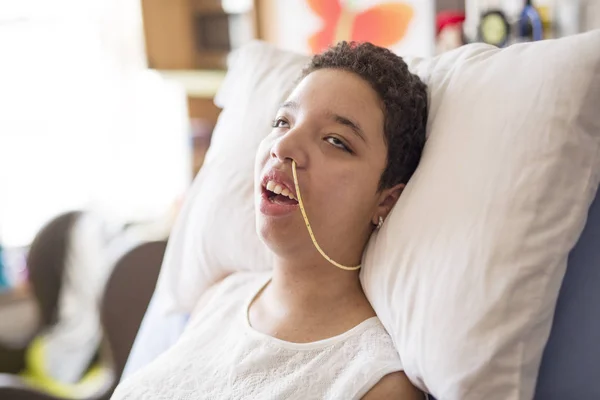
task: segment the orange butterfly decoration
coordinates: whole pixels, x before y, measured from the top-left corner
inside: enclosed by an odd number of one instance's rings
[[[382,47],[389,47],[400,41],[405,35],[410,22],[414,14],[414,9],[409,5],[401,2],[379,4],[361,12],[355,12],[342,5],[339,0],[306,0],[311,10],[323,20],[324,24],[323,28],[309,38],[309,45],[313,53],[320,53],[330,45],[342,40],[351,40],[359,42],[369,42]]]

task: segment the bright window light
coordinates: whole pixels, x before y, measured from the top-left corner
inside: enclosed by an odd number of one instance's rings
[[[191,169],[186,101],[184,91],[145,68],[140,7],[138,0],[0,0],[0,149],[0,240],[7,247],[27,245],[45,222],[63,211],[93,207],[122,222],[147,221],[164,215],[189,186]]]

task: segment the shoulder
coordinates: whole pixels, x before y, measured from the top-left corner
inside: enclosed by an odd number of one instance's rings
[[[397,370],[401,368],[402,362],[394,345],[393,340],[378,317],[373,317],[364,323],[365,329],[353,339],[357,342],[357,348],[366,356],[365,362],[369,361],[374,362],[380,365],[401,365]]]
[[[380,400],[384,399],[417,400],[423,400],[424,396],[422,392],[414,386],[412,384],[404,373],[400,371],[385,375],[361,400]]]

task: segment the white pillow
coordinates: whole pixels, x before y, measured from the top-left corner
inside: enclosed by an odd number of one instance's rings
[[[600,101],[600,31],[560,40],[521,45],[502,50],[474,44],[431,60],[409,60],[410,67],[428,83],[431,96],[429,138],[420,167],[378,235],[372,238],[364,259],[363,285],[372,304],[394,340],[410,379],[440,399],[532,399],[536,376],[568,254],[579,235],[598,183],[600,122],[597,114]],[[252,194],[254,153],[261,139],[271,130],[268,123],[308,59],[255,43],[239,52],[217,100],[224,106],[207,159],[172,235],[158,288],[172,307],[190,311],[203,290],[219,277],[232,271],[270,268],[271,257],[255,233]]]
[[[440,57],[432,64],[416,67],[427,79],[432,94],[428,141],[418,169],[380,232],[373,236],[365,255],[362,280],[367,296],[393,338],[409,378],[441,399],[533,399],[541,356],[548,337],[560,285],[565,272],[567,256],[581,232],[598,185],[600,166],[600,30],[585,35],[498,50],[484,45],[471,45]]]

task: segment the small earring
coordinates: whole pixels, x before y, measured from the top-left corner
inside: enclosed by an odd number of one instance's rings
[[[382,227],[384,220],[382,216],[379,216],[379,220],[378,222],[377,229],[380,229]]]

